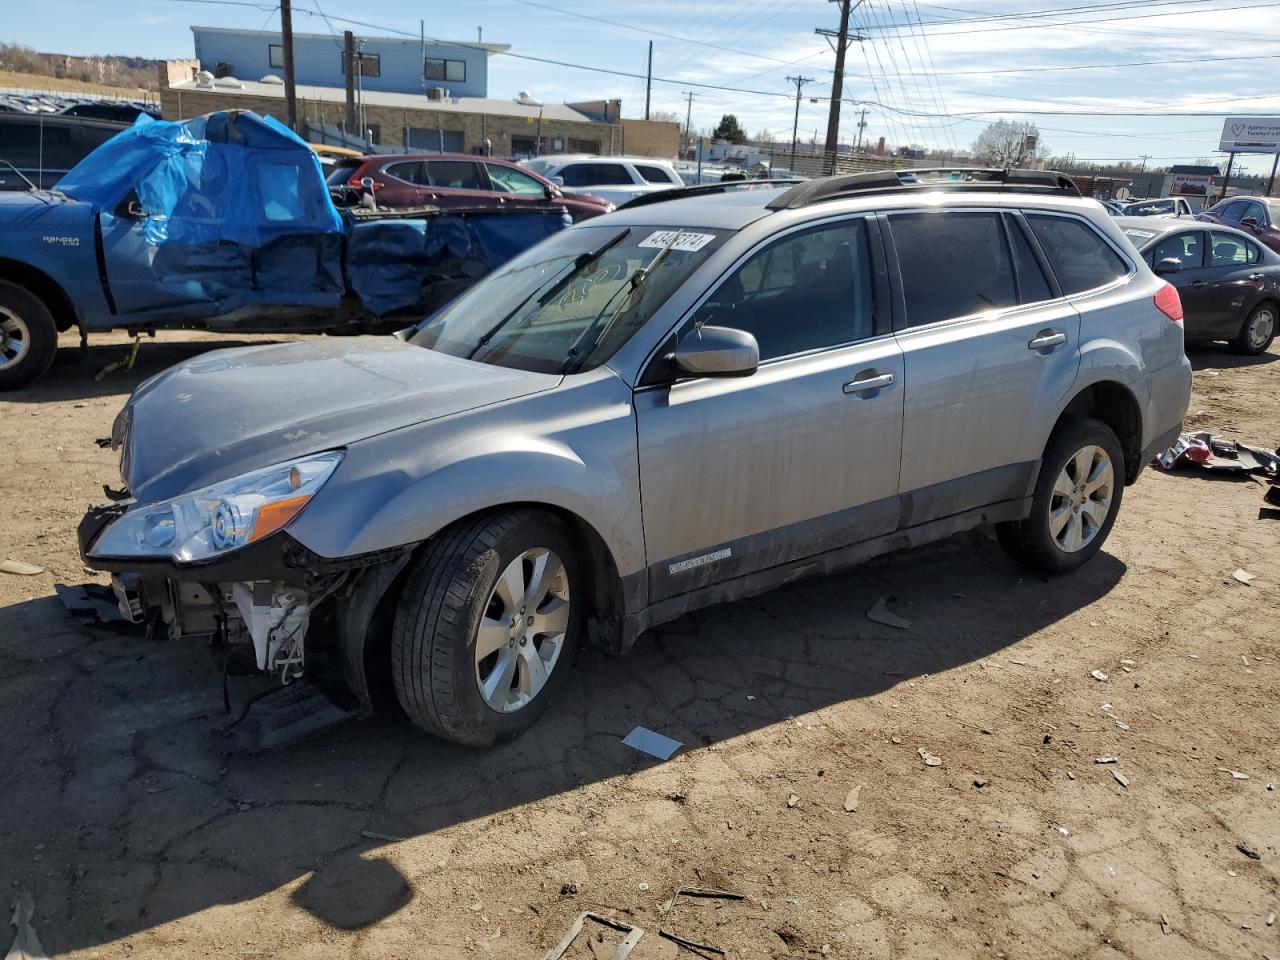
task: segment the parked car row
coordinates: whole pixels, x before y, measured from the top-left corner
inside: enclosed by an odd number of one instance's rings
[[[87,155],[128,126],[124,123],[73,116],[53,116],[44,114],[0,113],[0,191],[29,190],[33,185],[39,188],[50,188]]]

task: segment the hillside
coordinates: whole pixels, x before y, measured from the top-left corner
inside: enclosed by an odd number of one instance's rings
[[[97,92],[105,88],[126,88],[132,93],[140,89],[151,91],[158,89],[158,80],[154,60],[124,56],[77,56],[53,53],[44,53],[16,44],[0,43],[0,72],[26,75],[32,78],[30,82],[24,81],[19,85],[38,89],[77,92]]]

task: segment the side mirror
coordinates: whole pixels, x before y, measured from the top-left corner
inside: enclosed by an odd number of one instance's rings
[[[560,198],[562,195],[561,191],[554,185],[547,185],[544,189],[545,197],[549,200]]]
[[[564,178],[558,175],[551,178],[551,179],[554,184],[560,187],[565,186]]]
[[[719,326],[704,326],[690,331],[678,344],[671,358],[671,366],[676,373],[699,377],[743,377],[752,375],[759,366],[759,349],[755,336],[745,331]]]
[[[1178,273],[1183,269],[1183,264],[1181,260],[1175,257],[1170,257],[1162,259],[1155,264],[1154,271],[1157,275],[1166,275]]]
[[[1240,221],[1242,227],[1254,232],[1257,232],[1259,227],[1259,221],[1254,217],[1246,217]]]

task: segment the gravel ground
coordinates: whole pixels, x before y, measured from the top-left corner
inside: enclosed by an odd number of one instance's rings
[[[66,337],[53,373],[31,389],[0,396],[10,455],[0,465],[6,508],[0,553],[46,567],[40,576],[0,576],[1,895],[31,892],[36,930],[49,952],[78,957],[543,957],[580,911],[594,910],[645,929],[633,960],[677,956],[660,925],[739,957],[1280,958],[1280,878],[1279,701],[1280,523],[1262,514],[1259,483],[1147,471],[1126,496],[1107,549],[1077,574],[1047,581],[1021,573],[984,530],[682,619],[647,635],[626,658],[586,653],[558,706],[521,741],[481,753],[439,743],[393,720],[343,724],[297,746],[252,756],[229,755],[212,731],[222,717],[221,680],[205,649],[82,626],[63,611],[52,585],[94,580],[77,558],[73,532],[83,510],[117,479],[113,454],[96,446],[131,387],[165,366],[229,340],[177,332],[144,344],[137,369],[93,381],[93,371],[125,353],[124,337],[108,338],[87,362]],[[1189,425],[1271,448],[1280,440],[1280,366],[1207,349],[1192,356],[1197,369]],[[639,723],[686,744],[670,762],[650,761],[619,743]],[[743,901],[682,900],[673,918],[662,907],[680,886],[732,889]],[[864,613],[881,597],[912,625],[902,631],[868,621]],[[581,941],[566,956],[608,958],[617,933]],[[1239,566],[1258,577],[1247,587],[1231,577]]]

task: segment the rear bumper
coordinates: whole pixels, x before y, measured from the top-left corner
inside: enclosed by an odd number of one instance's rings
[[[1149,462],[1153,453],[1168,447],[1179,433],[1190,402],[1192,383],[1192,374],[1190,362],[1183,354],[1176,361],[1158,370],[1150,371],[1147,376],[1148,406],[1144,416],[1144,430],[1143,463]]]

